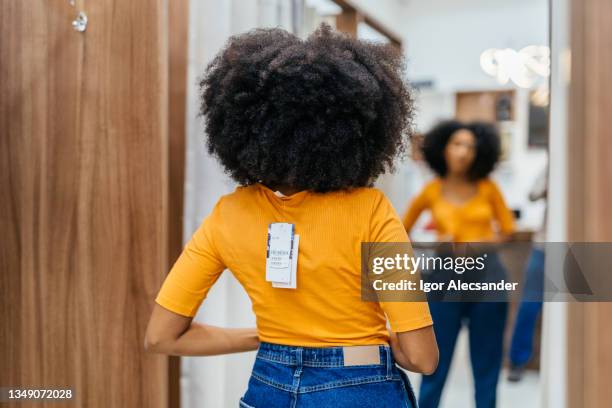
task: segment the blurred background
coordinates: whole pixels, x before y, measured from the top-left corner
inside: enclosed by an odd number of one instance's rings
[[[612,219],[609,215],[612,139],[605,115],[612,112],[612,29],[607,22],[612,15],[609,0],[226,0],[37,1],[5,0],[0,5],[0,216],[3,235],[0,256],[0,362],[0,386],[66,386],[75,389],[81,406],[233,407],[246,388],[255,353],[203,358],[167,358],[143,353],[144,331],[157,289],[181,249],[221,195],[234,191],[235,185],[205,151],[202,120],[199,116],[197,78],[230,36],[258,27],[282,27],[304,38],[322,22],[361,39],[386,42],[402,49],[407,58],[406,75],[416,93],[416,131],[411,148],[393,173],[376,181],[400,214],[432,175],[419,153],[420,135],[443,119],[482,120],[497,124],[502,140],[502,159],[492,176],[518,220],[517,240],[531,242],[547,218],[546,241],[612,241]],[[533,355],[520,382],[507,382],[507,361],[499,383],[499,407],[605,407],[612,395],[606,384],[612,365],[612,328],[609,321],[610,305],[548,302],[536,324]],[[231,274],[225,272],[211,291],[195,320],[223,326],[243,327],[255,324],[248,297]],[[467,335],[460,334],[441,407],[470,407],[474,396]],[[548,174],[548,200],[530,201],[529,193],[539,174]],[[505,254],[509,273],[522,276],[529,252]],[[430,217],[422,215],[413,234],[414,241],[434,240]],[[509,346],[517,305],[511,305],[506,338]]]

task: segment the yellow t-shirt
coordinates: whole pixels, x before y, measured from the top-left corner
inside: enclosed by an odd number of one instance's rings
[[[429,208],[438,234],[451,236],[455,242],[482,242],[494,237],[494,227],[498,228],[500,232],[507,234],[514,231],[514,216],[505,203],[503,196],[494,182],[489,179],[483,179],[478,182],[477,193],[463,204],[457,204],[447,201],[442,194],[441,187],[441,180],[436,178],[425,186],[418,196],[414,199],[405,214],[403,220],[404,227],[409,231],[417,220],[422,211]]]
[[[260,340],[279,344],[315,347],[319,346],[383,344],[388,342],[385,313],[394,332],[408,331],[432,325],[428,304],[424,302],[366,302],[361,300],[361,242],[407,242],[407,235],[397,214],[383,193],[374,188],[358,188],[347,191],[323,193],[304,191],[281,198],[262,184],[239,187],[235,192],[221,198],[187,244],[165,280],[155,301],[163,307],[184,316],[194,316],[211,287],[227,267],[245,289],[252,302]],[[286,222],[295,224],[295,235],[300,234],[297,274],[297,289],[274,288],[265,278],[266,253],[268,225],[275,222]]]

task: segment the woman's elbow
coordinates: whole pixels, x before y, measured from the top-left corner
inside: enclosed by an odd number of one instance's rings
[[[148,352],[158,352],[159,346],[161,342],[161,340],[159,337],[151,335],[148,332],[145,336],[144,341],[144,350]]]
[[[434,373],[437,368],[439,360],[439,354],[436,349],[436,352],[426,358],[423,359],[417,363],[417,367],[419,368],[419,372],[425,375],[430,375]]]
[[[437,347],[433,350],[431,350],[426,353],[422,353],[416,356],[409,357],[409,362],[410,368],[406,368],[412,371],[426,375],[430,375],[434,373],[437,368],[439,360],[439,353]]]
[[[153,311],[145,332],[144,345],[144,349],[148,352],[164,354],[172,354],[175,348],[176,342],[179,338],[189,327],[191,320],[167,310],[156,304]]]
[[[170,349],[169,347],[170,343],[167,338],[166,340],[160,335],[153,333],[146,333],[144,341],[144,350],[151,353],[170,354]]]
[[[411,371],[427,375],[432,374],[437,368],[439,360],[439,350],[437,344],[433,327],[429,326],[421,329],[400,333],[398,337],[399,341],[399,346],[404,364],[399,364],[404,368]]]

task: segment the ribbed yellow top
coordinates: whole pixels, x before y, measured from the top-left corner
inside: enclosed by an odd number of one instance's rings
[[[189,241],[167,277],[156,299],[160,305],[176,313],[187,316],[194,316],[211,287],[225,269],[229,269],[243,286],[252,302],[260,340],[272,343],[310,347],[342,345],[383,344],[388,342],[385,313],[393,330],[399,332],[417,329],[432,324],[427,302],[366,302],[361,300],[361,242],[407,242],[407,235],[397,214],[383,193],[374,188],[359,188],[341,192],[319,193],[304,191],[281,198],[262,184],[238,188],[235,192],[222,197]],[[266,252],[268,225],[275,222],[286,222],[295,224],[295,233],[300,235],[297,274],[297,289],[275,289],[265,278]]]
[[[515,230],[513,214],[507,206],[498,186],[489,178],[478,181],[476,195],[462,204],[457,204],[447,201],[442,194],[442,183],[438,177],[427,184],[419,194],[412,201],[404,216],[403,221],[406,230],[410,231],[422,211],[430,209],[437,233],[441,236],[451,237],[454,242],[482,242],[493,238],[495,234],[496,225],[501,233],[509,234]]]

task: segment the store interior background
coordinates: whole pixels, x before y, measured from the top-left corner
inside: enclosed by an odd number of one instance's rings
[[[528,192],[536,176],[547,164],[547,141],[530,140],[530,99],[536,90],[541,97],[538,102],[546,111],[549,76],[542,76],[527,87],[519,86],[511,80],[503,83],[484,71],[480,64],[481,53],[490,48],[519,50],[527,46],[549,46],[549,5],[547,0],[468,0],[459,2],[451,0],[366,0],[347,2],[335,2],[331,0],[268,0],[246,1],[239,0],[205,1],[191,0],[190,4],[187,126],[187,147],[183,237],[187,240],[221,195],[232,191],[236,187],[204,151],[201,118],[197,118],[198,96],[195,84],[205,65],[223,45],[229,36],[257,27],[283,27],[292,31],[296,20],[301,21],[298,31],[303,36],[324,21],[336,26],[344,5],[353,6],[361,15],[355,31],[359,38],[377,41],[400,42],[407,58],[407,77],[417,88],[417,131],[424,132],[439,120],[453,118],[495,120],[496,102],[500,93],[509,95],[512,115],[498,124],[503,129],[504,157],[493,176],[500,186],[510,207],[520,211],[519,228],[526,232],[539,228],[544,215],[544,202],[528,202]],[[181,396],[183,407],[210,406],[228,406],[244,392],[255,353],[238,355],[206,358],[183,358],[181,362]],[[230,273],[225,273],[211,291],[196,319],[211,324],[236,327],[255,325],[250,302],[244,291]],[[407,157],[398,167],[395,173],[383,177],[376,183],[389,197],[399,213],[403,212],[411,198],[431,175],[422,163]],[[473,391],[466,332],[462,333],[458,342],[454,361],[442,402],[445,408],[470,406]],[[508,384],[503,373],[499,393],[500,407],[540,407],[544,392],[538,352],[538,359],[520,384]],[[429,233],[417,231],[412,239],[425,240],[432,239]],[[414,384],[418,384],[418,376],[412,376]],[[426,217],[421,217],[420,224],[427,222]],[[544,346],[554,350],[555,344]],[[461,95],[468,97],[460,102]]]

